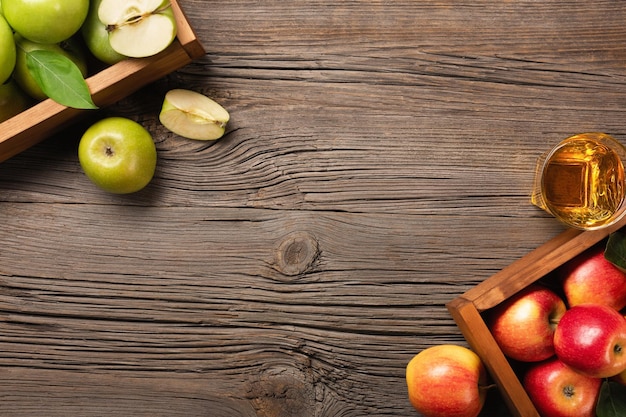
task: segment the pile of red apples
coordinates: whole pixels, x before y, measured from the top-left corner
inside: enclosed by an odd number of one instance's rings
[[[561,416],[594,417],[602,385],[606,380],[626,384],[626,273],[607,260],[604,255],[605,244],[599,244],[585,251],[556,270],[550,280],[533,284],[488,312],[486,319],[492,333],[502,351],[520,371],[520,380],[533,403],[542,417]]]

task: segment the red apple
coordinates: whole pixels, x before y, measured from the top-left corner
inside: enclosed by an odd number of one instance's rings
[[[409,399],[414,408],[426,417],[476,417],[482,409],[485,401],[487,376],[485,368],[479,357],[472,351],[464,347],[455,345],[439,345],[425,349],[411,359],[406,368],[406,377]]]
[[[531,285],[505,301],[494,309],[489,316],[489,326],[494,337],[504,354],[513,359],[526,362],[537,362],[548,358],[554,355],[553,336],[557,323],[566,311],[565,303],[556,293],[545,287],[538,285]]]
[[[557,357],[573,369],[588,376],[600,378],[609,377],[619,374],[626,369],[626,319],[618,312],[612,308],[601,304],[581,304],[571,308],[563,315],[556,329],[554,337],[554,344]]]
[[[565,264],[559,271],[567,301],[570,307],[580,304],[589,303],[605,304],[617,310],[623,309],[626,305],[626,273],[618,268],[604,257],[604,245],[598,245],[580,254]]]
[[[525,389],[540,415],[544,417],[596,417],[595,409],[603,379],[590,377],[578,373],[567,366],[556,357],[532,366],[524,376],[523,383]]]

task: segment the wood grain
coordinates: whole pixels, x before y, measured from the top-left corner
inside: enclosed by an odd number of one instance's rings
[[[0,165],[0,216],[2,243],[0,270],[0,396],[3,416],[416,416],[405,393],[404,368],[412,356],[424,348],[441,343],[467,344],[444,305],[561,232],[565,229],[529,202],[535,159],[564,137],[584,131],[604,131],[624,141],[626,11],[619,2],[605,1],[457,1],[227,1],[179,1],[207,53],[204,57]],[[92,120],[112,114],[128,116],[152,131],[160,155],[155,179],[143,192],[128,196],[108,195],[96,189],[81,172],[75,152],[81,133]],[[178,87],[201,91],[222,104],[232,115],[226,136],[215,142],[193,142],[173,135],[160,125],[157,118],[165,91]],[[495,390],[489,399],[500,415],[504,415]]]

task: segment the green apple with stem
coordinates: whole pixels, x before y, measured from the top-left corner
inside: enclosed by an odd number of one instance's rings
[[[177,32],[176,20],[169,0],[102,0],[98,9],[98,18],[105,26],[109,34],[109,41],[112,48],[119,53],[129,57],[140,58],[154,55],[166,49],[174,40]]]
[[[44,50],[56,52],[61,54],[72,60],[78,67],[84,77],[87,76],[87,67],[86,56],[77,43],[72,39],[66,41],[61,44],[44,44],[33,42],[16,33],[15,36],[15,44],[17,47],[17,56],[15,70],[13,76],[22,89],[33,98],[40,101],[46,99],[47,97],[30,73],[27,66],[27,53],[36,50]]]
[[[87,15],[89,8],[89,0],[2,0],[1,4],[4,16],[12,28],[24,37],[34,42],[55,44],[68,39],[80,29]]]
[[[0,123],[16,115],[30,107],[33,103],[31,98],[25,93],[21,89],[14,80],[10,79],[5,83],[0,86]]]
[[[112,48],[109,41],[109,33],[106,26],[99,20],[98,11],[102,0],[91,0],[89,12],[86,19],[81,28],[81,33],[86,45],[94,57],[106,64],[111,65],[126,59],[127,57],[119,53]]]
[[[16,48],[11,27],[4,18],[0,15],[0,84],[4,83],[11,75],[14,69],[16,61]]]
[[[229,113],[219,104],[205,95],[193,91],[182,89],[175,89],[170,91],[166,94],[159,118],[162,124],[169,130],[185,138],[200,140],[214,140],[220,138],[224,134],[226,126],[229,120]]]
[[[111,193],[124,194],[136,192],[144,188],[152,179],[156,168],[157,158],[157,151],[151,135],[145,128],[135,121],[121,117],[109,117],[96,122],[85,131],[79,143],[78,154],[80,164],[87,177],[100,188]]]

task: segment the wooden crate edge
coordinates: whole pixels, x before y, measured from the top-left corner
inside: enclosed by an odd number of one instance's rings
[[[199,58],[205,55],[206,51],[199,40],[184,11],[177,0],[171,0],[171,4],[175,15],[178,31],[177,36],[182,46],[192,60]]]
[[[567,229],[539,247],[509,265],[469,290],[462,295],[465,299],[470,300],[476,307],[481,312],[493,307],[514,294],[545,276],[570,259],[599,242],[610,234],[626,225],[626,217],[613,225],[606,228],[592,231],[584,231],[573,229]]]
[[[508,361],[497,345],[487,326],[475,305],[469,300],[462,297],[458,297],[445,305],[473,351],[475,351],[482,360],[501,393],[506,404],[516,417],[541,417],[538,413]]]

